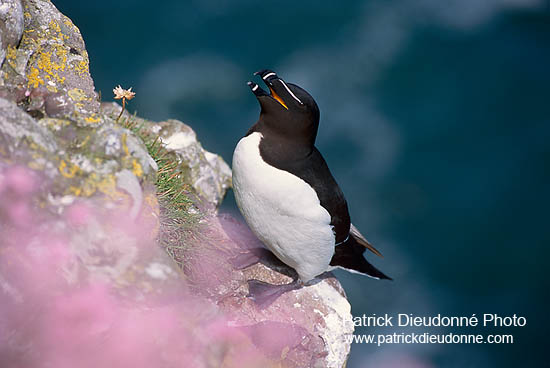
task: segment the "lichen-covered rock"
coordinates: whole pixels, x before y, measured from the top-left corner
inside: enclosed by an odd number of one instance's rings
[[[134,134],[120,126],[110,117],[100,115],[100,107],[88,67],[88,57],[83,40],[77,27],[48,0],[4,1],[0,7],[2,48],[7,52],[0,69],[0,155],[5,163],[18,163],[43,172],[48,180],[48,193],[44,200],[55,207],[55,212],[62,212],[62,208],[78,197],[89,197],[99,194],[117,203],[132,203],[133,209],[139,209],[144,196],[142,188],[150,188],[154,186],[156,166],[143,144]]]
[[[0,5],[2,47],[8,52],[0,71],[0,168],[3,173],[13,167],[26,167],[36,172],[36,187],[32,195],[36,212],[46,219],[36,226],[50,229],[55,237],[64,237],[75,260],[65,271],[67,279],[80,282],[92,278],[100,278],[121,290],[123,284],[131,285],[136,290],[163,290],[156,282],[164,285],[169,278],[181,281],[177,267],[159,247],[149,247],[145,253],[139,242],[147,241],[153,246],[158,231],[159,208],[155,193],[156,164],[139,138],[107,116],[100,115],[99,104],[88,68],[88,61],[84,43],[77,28],[48,1],[6,1]],[[145,221],[150,229],[149,237],[119,234],[107,222],[95,220],[91,217],[75,231],[66,218],[82,203],[92,204],[96,213],[112,214],[122,212],[124,221]],[[41,231],[36,233],[35,251],[48,252],[48,243],[40,244]]]
[[[204,149],[200,143],[191,127],[178,120],[170,120],[158,122],[153,122],[135,117],[131,117],[125,112],[125,118],[130,118],[145,132],[154,137],[159,137],[161,142],[168,151],[173,153],[183,175],[183,180],[191,184],[201,197],[216,207],[220,204],[227,190],[231,185],[231,169],[220,156]],[[117,103],[102,103],[103,113],[112,116],[118,116],[121,108]]]
[[[106,120],[98,129],[80,127],[65,119],[44,118],[37,121],[10,101],[0,98],[0,157],[5,164],[23,164],[33,169],[43,172],[48,181],[48,202],[58,204],[57,198],[64,197],[67,204],[78,197],[90,197],[97,193],[119,202],[127,197],[137,207],[141,206],[143,198],[142,188],[153,187],[156,167],[153,160],[147,152],[142,142],[129,131]],[[129,182],[137,184],[131,186]]]
[[[37,124],[35,120],[26,113],[16,106],[13,102],[0,98],[0,155],[4,162],[26,161],[26,163],[32,163],[36,164],[37,160],[44,155],[53,154],[56,152],[58,147],[54,135],[47,129]]]
[[[6,30],[2,32],[3,39],[7,40],[5,48],[5,59],[0,70],[0,86],[4,90],[3,95],[10,94],[16,102],[20,103],[39,117],[43,116],[47,107],[51,115],[60,115],[59,110],[63,110],[63,115],[83,125],[97,124],[101,121],[97,115],[99,104],[92,79],[89,73],[89,62],[83,39],[78,29],[69,18],[60,13],[50,1],[38,0],[24,0],[4,2],[0,10],[5,8],[11,10],[5,18]],[[21,9],[24,22],[24,29],[21,37],[19,34]]]
[[[23,31],[24,26],[22,5],[20,0],[3,0],[0,6],[0,66],[2,65],[5,59],[8,47],[14,48],[20,41]]]
[[[187,167],[187,179],[198,192],[202,196],[206,198],[217,206],[221,202],[226,191],[231,185],[231,181],[232,173],[230,168],[220,156],[204,149],[198,141],[195,133],[190,127],[179,121],[175,120],[170,120],[158,123],[154,126],[148,126],[152,133],[159,135],[164,146],[170,151],[174,152],[179,162]]]
[[[155,245],[154,215],[159,209],[147,205],[136,219],[125,209],[115,210],[96,200],[80,200],[70,205],[58,216],[51,216],[33,202],[35,191],[41,191],[42,174],[17,166],[0,169],[0,227],[2,238],[0,245],[0,361],[3,367],[109,367],[127,365],[137,368],[158,367],[191,367],[202,368],[219,367],[238,368],[274,367],[257,352],[245,333],[228,325],[216,304],[190,294],[179,267]]]

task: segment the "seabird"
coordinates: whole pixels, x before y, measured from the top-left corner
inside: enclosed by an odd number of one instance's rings
[[[262,70],[254,74],[260,76],[268,88],[270,94],[254,82],[247,82],[262,107],[259,119],[238,143],[233,153],[233,188],[237,204],[250,229],[277,258],[297,272],[298,279],[287,285],[271,285],[255,280],[249,280],[249,295],[261,305],[267,305],[283,293],[309,283],[318,275],[335,268],[340,268],[379,279],[391,279],[366,260],[363,255],[366,249],[381,257],[380,252],[373,247],[351,222],[346,199],[321,154],[315,146],[320,116],[319,108],[311,95],[295,84],[287,83],[272,70]],[[234,261],[235,266],[244,267],[259,259],[252,257],[245,257]]]

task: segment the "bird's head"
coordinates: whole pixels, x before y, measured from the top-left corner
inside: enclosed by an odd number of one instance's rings
[[[249,81],[248,84],[258,100],[261,106],[261,110],[259,123],[266,129],[272,133],[280,135],[298,142],[313,145],[317,134],[320,114],[319,109],[315,101],[311,95],[303,89],[295,84],[287,83],[274,72],[270,70],[262,70],[253,74],[260,76],[262,80],[268,88],[270,93],[267,92],[256,83]]]

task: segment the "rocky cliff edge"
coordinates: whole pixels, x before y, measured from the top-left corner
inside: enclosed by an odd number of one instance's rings
[[[349,304],[338,281],[329,274],[323,275],[316,284],[284,295],[267,308],[258,308],[247,296],[247,280],[253,278],[275,283],[290,282],[293,271],[268,259],[243,270],[234,269],[228,259],[260,244],[245,225],[228,216],[219,216],[215,211],[231,184],[231,170],[219,155],[204,150],[190,126],[176,120],[152,122],[125,113],[118,119],[121,105],[100,102],[90,75],[88,54],[78,28],[48,0],[3,0],[0,5],[0,219],[1,240],[0,247],[0,365],[48,367],[85,366],[249,367],[344,367],[350,348],[349,338],[353,331]]]

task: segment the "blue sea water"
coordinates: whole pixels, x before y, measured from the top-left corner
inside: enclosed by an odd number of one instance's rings
[[[357,333],[456,333],[513,334],[515,343],[504,345],[480,344],[354,344],[348,367],[490,367],[543,366],[547,364],[550,225],[548,209],[550,205],[550,7],[544,0],[416,0],[261,2],[249,0],[223,1],[92,1],[53,0],[54,4],[74,21],[84,36],[90,57],[92,74],[104,100],[109,100],[114,85],[133,86],[137,94],[129,108],[150,119],[176,118],[193,126],[204,146],[230,161],[235,144],[257,118],[260,109],[245,83],[257,69],[272,68],[288,81],[301,85],[315,97],[321,109],[321,124],[317,144],[348,199],[353,222],[386,257],[370,260],[396,280],[385,283],[342,272],[337,273],[349,296],[354,315],[412,314],[420,316],[479,316],[489,313],[526,316],[526,327],[493,328],[375,327],[357,329]],[[223,211],[237,211],[230,193],[223,206]]]

